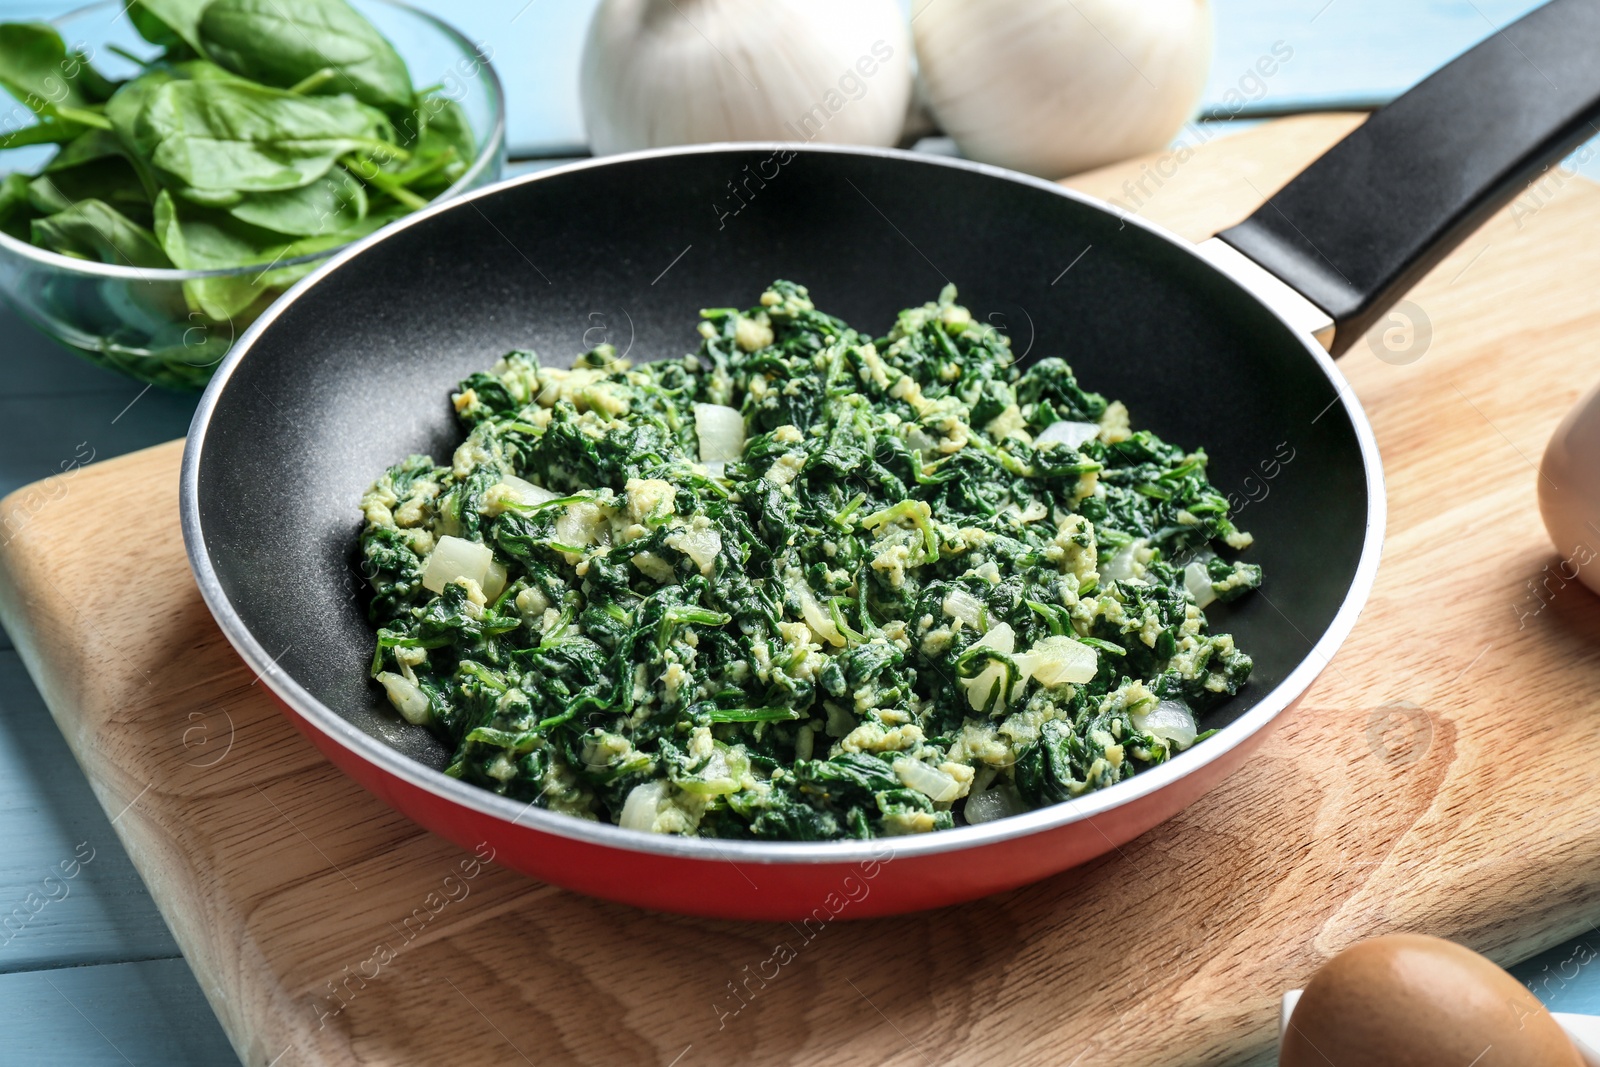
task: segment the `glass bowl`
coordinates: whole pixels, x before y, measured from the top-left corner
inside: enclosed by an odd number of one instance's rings
[[[0,293],[23,318],[66,347],[96,363],[150,383],[177,389],[198,389],[204,385],[237,336],[281,293],[347,245],[269,264],[215,271],[141,268],[76,259],[42,249],[0,232]],[[463,108],[480,148],[477,156],[462,177],[435,199],[444,199],[499,179],[505,163],[505,100],[499,79],[481,49],[447,24],[398,0],[352,0],[353,5],[386,36],[409,66],[414,86],[431,87]],[[85,53],[99,70],[115,80],[132,76],[140,69],[117,50],[151,58],[161,50],[139,36],[124,13],[123,0],[104,0],[65,15],[53,22],[68,45]],[[241,313],[220,321],[197,310],[193,287],[210,279],[232,279],[259,286],[263,294]],[[12,171],[35,172],[55,151],[54,144],[0,150],[0,176]],[[0,91],[0,107],[11,100]]]

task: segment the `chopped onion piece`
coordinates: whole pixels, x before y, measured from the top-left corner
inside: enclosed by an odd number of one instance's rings
[[[1095,649],[1064,635],[1047,636],[1023,653],[1013,655],[1015,635],[1009,624],[1001,622],[972,647],[988,647],[1012,657],[1018,672],[1015,686],[1007,693],[1002,694],[1002,705],[1009,705],[1030,677],[1046,687],[1086,683],[1094,678],[1098,664],[1098,654]],[[1004,679],[1006,672],[1002,664],[992,662],[976,676],[959,680],[966,688],[969,701],[974,710],[983,711],[996,684]]]
[[[508,575],[504,565],[496,560],[492,560],[479,583],[486,599],[492,602],[497,599],[506,587]]]
[[[722,540],[718,531],[712,527],[699,528],[689,527],[668,536],[666,544],[687,556],[701,569],[703,575],[710,576],[712,567],[722,550]]]
[[[1198,561],[1188,563],[1184,570],[1184,582],[1187,590],[1201,609],[1205,608],[1217,599],[1213,586],[1205,565]]]
[[[402,675],[384,670],[377,675],[377,679],[384,687],[391,703],[405,720],[414,725],[427,725],[432,718],[430,701],[424,692],[414,683]]]
[[[450,582],[467,577],[477,583],[489,597],[488,579],[495,562],[492,551],[484,544],[448,535],[440,537],[430,556],[422,578],[422,586],[435,593],[441,593]],[[496,595],[504,586],[505,573],[502,567],[499,571],[499,587],[495,591]]]
[[[562,509],[553,526],[554,538],[564,545],[580,548],[601,544],[609,544],[611,539],[611,526],[606,514],[594,500],[578,500]]]
[[[506,476],[498,483],[515,502],[524,506],[532,506],[556,499],[558,495],[552,491],[515,476]]]
[[[959,680],[966,689],[969,702],[973,710],[982,712],[988,709],[995,687],[1004,681],[1007,672],[1001,664],[991,663],[977,675],[971,678],[963,678]],[[1002,707],[1009,705],[1008,694],[1002,693],[1000,702]]]
[[[1034,440],[1035,446],[1041,446],[1058,443],[1075,450],[1085,443],[1098,437],[1101,429],[1097,423],[1069,421],[1059,421],[1052,424],[1040,433]]]
[[[938,441],[924,430],[920,425],[912,424],[907,432],[906,440],[911,449],[916,452],[932,452],[937,449]]]
[[[702,462],[730,461],[739,459],[743,453],[745,437],[745,427],[743,417],[737,409],[722,405],[695,403],[693,409],[699,446],[699,457]]]
[[[1095,677],[1098,655],[1095,649],[1066,636],[1057,635],[1044,638],[1038,642],[1027,652],[1015,657],[1019,667],[1025,677],[1031,677],[1043,686],[1050,687],[1066,684],[1080,684],[1089,682]]]
[[[719,460],[714,460],[703,464],[712,478],[719,479],[724,479],[726,476],[726,469],[727,461]]]
[[[1143,569],[1137,561],[1136,554],[1145,544],[1144,539],[1137,539],[1116,552],[1106,564],[1098,570],[1100,578],[1107,581],[1125,581],[1138,577],[1143,573]]]
[[[800,602],[802,615],[808,626],[818,637],[835,646],[843,646],[846,642],[844,637],[828,613],[823,610],[808,586],[796,583],[793,587]]]
[[[1011,655],[1015,647],[1015,636],[1014,631],[1008,623],[1002,622],[995,626],[977,642],[978,646],[993,648],[1002,654]]]
[[[984,711],[997,684],[1004,690],[1004,683],[1007,673],[1006,666],[992,661],[974,677],[958,679],[965,688],[970,705],[977,711]],[[973,647],[988,647],[1009,657],[1015,649],[1015,633],[1009,624],[1003,622],[990,629]],[[1001,706],[1009,705],[1011,697],[1024,679],[1019,678],[1017,687],[1010,692],[1001,692]]]
[[[972,595],[961,589],[953,589],[943,601],[943,610],[950,617],[961,620],[964,624],[976,630],[983,631],[986,610],[984,604]]]
[[[814,749],[815,731],[810,725],[802,725],[797,731],[795,747],[796,760],[811,760]]]
[[[743,767],[733,767],[722,749],[717,749],[693,778],[684,778],[677,783],[684,792],[703,796],[724,795],[736,792],[740,789]]]
[[[1198,732],[1194,718],[1189,708],[1183,702],[1172,700],[1162,700],[1148,712],[1135,712],[1130,716],[1136,729],[1166,741],[1179,750],[1185,749],[1195,742]]]
[[[1021,813],[1028,810],[1012,787],[1002,785],[969,796],[964,807],[964,815],[968,824],[979,824]]]
[[[961,786],[951,775],[918,760],[906,758],[895,761],[892,766],[895,773],[903,784],[926,795],[935,802],[946,802],[956,800],[961,792]]]
[[[650,781],[634,787],[627,796],[620,819],[620,826],[625,829],[652,832],[661,803],[665,799],[669,783],[662,781]]]

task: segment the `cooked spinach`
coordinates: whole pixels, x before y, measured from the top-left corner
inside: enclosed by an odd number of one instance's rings
[[[0,186],[0,230],[66,256],[141,267],[219,270],[272,265],[269,270],[183,284],[189,312],[237,329],[313,265],[279,263],[355,240],[439,196],[466,172],[478,149],[462,108],[437,92],[414,90],[405,64],[389,42],[345,0],[136,0],[127,11],[140,35],[165,49],[125,83],[111,82],[45,23],[0,24],[0,86],[38,116],[37,123],[0,137],[0,148],[52,143],[61,147],[38,175],[8,174]]]
[[[552,810],[644,830],[723,837],[811,840],[913,833],[992,819],[1115,784],[1202,739],[1194,719],[1244,686],[1252,663],[1227,634],[1209,633],[1204,607],[1258,586],[1260,568],[1220,556],[1249,546],[1206,476],[1206,457],[1131,428],[1125,407],[1084,389],[1060,358],[1016,370],[1005,337],[974,319],[948,287],[936,301],[907,311],[876,341],[815,308],[805,287],[777,281],[751,310],[703,310],[696,353],[632,368],[604,345],[562,370],[520,351],[462,382],[452,399],[466,438],[446,464],[415,455],[387,471],[364,496],[360,556],[377,637],[371,672],[402,716],[435,732],[454,754],[447,774]]]

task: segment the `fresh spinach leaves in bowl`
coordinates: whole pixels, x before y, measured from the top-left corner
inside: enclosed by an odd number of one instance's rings
[[[905,310],[877,341],[816,308],[804,286],[776,281],[750,310],[702,310],[696,353],[631,368],[605,345],[563,370],[518,351],[461,383],[453,402],[467,435],[446,464],[415,455],[385,472],[364,497],[361,549],[377,640],[371,671],[400,715],[432,730],[455,754],[446,774],[548,809],[646,831],[737,838],[808,840],[905,834],[983,822],[1113,785],[1204,739],[1195,719],[1244,686],[1253,663],[1228,634],[1210,631],[1206,609],[1257,587],[1261,569],[1224,555],[1250,545],[1206,475],[1207,457],[1131,427],[1125,406],[1083,389],[1060,358],[1014,368],[1006,338],[959,306],[950,286],[932,303]]]
[[[493,83],[475,50],[441,24],[398,5],[362,5],[428,25],[406,36],[427,39],[448,63],[436,75],[452,85],[415,87],[406,61],[371,21],[347,0],[137,0],[125,10],[138,38],[86,41],[41,23],[0,24],[0,84],[19,104],[0,126],[0,151],[56,146],[50,158],[22,165],[0,180],[0,234],[78,263],[110,265],[113,271],[82,267],[91,278],[120,277],[134,295],[87,291],[67,265],[6,245],[5,286],[18,306],[66,306],[29,315],[45,330],[91,354],[118,347],[161,363],[160,340],[109,336],[111,332],[156,333],[163,318],[181,326],[178,348],[200,335],[231,337],[326,254],[486,174],[485,151],[499,152],[498,85],[487,93],[495,121],[475,123],[456,97],[480,73]],[[164,363],[195,363],[199,371],[126,368],[164,384],[201,384],[221,352],[179,352]],[[46,267],[66,276],[55,292],[34,292],[13,277]]]

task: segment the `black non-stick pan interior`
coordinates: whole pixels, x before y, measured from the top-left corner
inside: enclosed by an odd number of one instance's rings
[[[1167,238],[1037,183],[895,154],[727,149],[652,156],[587,166],[508,186],[421,220],[372,245],[287,302],[233,370],[205,430],[198,474],[201,529],[223,591],[281,670],[351,723],[438,767],[444,755],[423,731],[399,724],[365,676],[372,645],[352,555],[362,492],[386,466],[415,451],[447,458],[459,439],[447,395],[455,382],[517,347],[560,365],[605,339],[638,362],[692,351],[698,308],[753,304],[769,281],[785,277],[809,286],[817,305],[876,335],[888,329],[897,310],[932,299],[950,281],[974,313],[1010,333],[1016,354],[1064,356],[1086,386],[1127,402],[1136,426],[1209,454],[1214,484],[1246,503],[1237,521],[1257,537],[1247,556],[1266,570],[1263,591],[1211,616],[1256,659],[1251,684],[1205,725],[1224,726],[1288,675],[1330,625],[1355,575],[1368,513],[1367,477],[1352,420],[1303,342],[1225,277]]]

